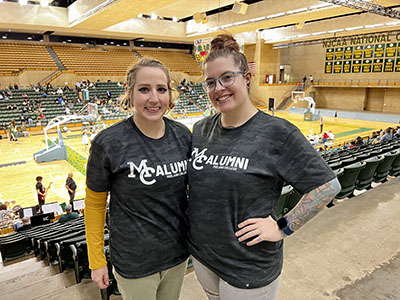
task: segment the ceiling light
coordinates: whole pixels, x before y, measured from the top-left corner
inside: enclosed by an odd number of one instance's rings
[[[324,31],[320,31],[322,32],[316,32],[312,33],[313,36],[318,35],[325,34],[328,32]]]
[[[249,20],[249,22],[255,22],[263,20],[267,17],[264,16],[262,17],[254,18]]]
[[[249,22],[247,21],[249,20],[243,20],[245,21],[241,21],[234,23],[232,24],[234,25],[241,25]]]
[[[300,34],[296,36],[299,38],[306,37],[308,36],[311,36],[311,34]]]
[[[384,24],[388,25],[386,26],[391,26],[400,25],[400,22],[389,22]]]
[[[382,23],[381,24],[377,24],[367,25],[363,26],[366,28],[373,28],[383,26],[385,25]]]
[[[362,26],[358,26],[354,27],[350,27],[344,29],[347,31],[349,31],[361,29],[364,27]]]
[[[311,6],[308,8],[311,10],[321,9],[322,8],[334,6],[332,4],[328,3],[321,3],[323,4],[319,4]]]
[[[328,33],[334,33],[344,31],[344,29],[336,29],[328,31]]]
[[[7,36],[5,35],[1,37],[4,39],[7,39]]]
[[[144,17],[143,16],[142,12],[141,14],[140,12],[137,17],[140,18]]]
[[[115,45],[119,47],[121,45],[119,44]]]
[[[286,14],[292,14],[299,13],[305,11],[309,10],[308,9],[307,7],[303,7],[305,8],[301,8],[292,10],[286,12]]]
[[[157,18],[157,15],[154,13],[151,14],[151,19],[154,20],[158,19]]]
[[[178,19],[175,15],[172,19],[173,22],[177,22],[178,20]]]
[[[49,5],[49,0],[40,0],[40,5],[43,7],[48,7]]]
[[[28,36],[27,38],[28,40],[32,40],[32,37]]]
[[[111,40],[110,44],[114,44],[113,40],[112,42]]]
[[[28,0],[19,0],[19,4],[22,5],[26,5],[28,2]]]
[[[281,13],[274,14],[272,15],[266,16],[267,19],[274,18],[285,15],[285,12],[281,12]]]
[[[127,43],[123,43],[123,45],[127,45]]]
[[[71,42],[71,40],[69,39],[66,41]]]

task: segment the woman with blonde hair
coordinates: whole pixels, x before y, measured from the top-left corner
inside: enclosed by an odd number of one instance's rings
[[[113,272],[117,280],[118,287],[124,299],[169,300],[178,300],[188,257],[185,243],[187,224],[185,215],[187,206],[187,161],[190,150],[191,133],[184,125],[163,117],[173,105],[171,81],[168,70],[157,60],[143,59],[128,72],[126,96],[121,104],[123,108],[134,111],[132,116],[100,132],[92,142],[87,168],[87,179],[85,215],[89,260],[93,281],[102,289],[107,287],[109,283],[107,264],[104,254],[104,227],[106,212],[107,196],[110,196],[109,211],[110,249]]]
[[[203,65],[205,79],[204,86],[214,107],[220,112],[215,115],[207,117],[195,124],[192,139],[192,155],[189,170],[190,185],[188,214],[189,222],[188,247],[194,258],[193,263],[197,277],[210,300],[258,300],[275,299],[278,289],[282,263],[282,240],[297,230],[326,206],[340,190],[340,186],[334,174],[298,129],[286,120],[271,116],[257,109],[252,103],[249,92],[251,79],[246,58],[239,50],[239,46],[231,35],[220,35],[211,42],[211,50]],[[305,194],[297,206],[284,217],[277,219],[274,210],[279,199],[284,182],[291,184],[300,193]]]

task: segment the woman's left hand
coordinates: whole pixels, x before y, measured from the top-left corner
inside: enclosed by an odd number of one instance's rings
[[[239,242],[249,239],[252,240],[246,243],[247,246],[252,246],[257,244],[263,241],[275,242],[283,239],[279,228],[276,221],[270,216],[266,218],[251,218],[244,221],[238,225],[239,230],[235,234],[238,238]]]

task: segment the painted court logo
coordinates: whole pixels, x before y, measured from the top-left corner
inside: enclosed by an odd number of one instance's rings
[[[237,169],[247,170],[248,165],[249,163],[249,159],[245,157],[241,157],[226,155],[212,155],[206,156],[207,147],[200,151],[198,148],[194,148],[192,152],[192,156],[191,160],[192,166],[195,170],[202,170],[204,167],[204,165],[210,165],[214,168],[219,169],[224,169],[236,171]]]
[[[147,165],[147,159],[143,159],[138,166],[134,163],[130,161],[126,163],[129,165],[130,171],[128,175],[129,178],[136,178],[135,170],[139,177],[140,181],[145,185],[153,185],[156,181],[156,177],[163,176],[167,178],[172,178],[185,175],[187,172],[187,160],[184,160],[167,164],[157,165],[155,167],[151,167]]]

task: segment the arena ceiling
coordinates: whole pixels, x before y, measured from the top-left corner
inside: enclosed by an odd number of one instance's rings
[[[39,0],[31,0],[25,5],[21,5],[14,0],[0,0],[0,10],[2,14],[0,21],[0,31],[39,33],[50,32],[55,35],[79,36],[130,40],[142,38],[149,41],[191,42],[196,39],[209,37],[224,31],[240,36],[248,43],[254,43],[260,34],[267,43],[278,43],[290,41],[301,41],[375,32],[400,30],[400,19],[382,16],[372,13],[331,4],[326,1],[308,0],[287,0],[241,1],[248,4],[246,14],[239,14],[232,11],[233,0],[174,0],[101,0],[53,1],[49,0],[50,6],[42,7]],[[369,1],[388,8],[400,9],[399,0],[369,0]],[[203,12],[208,16],[205,23],[196,23],[192,16]],[[157,17],[153,19],[149,18],[153,13]],[[349,0],[340,0],[344,2],[352,2]],[[354,2],[367,0],[351,0]],[[174,21],[174,16],[179,21]]]

